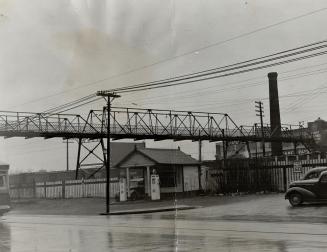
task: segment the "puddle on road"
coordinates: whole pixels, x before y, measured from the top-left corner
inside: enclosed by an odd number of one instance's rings
[[[277,251],[311,251],[310,249],[317,251],[323,250],[325,243],[306,241],[292,241],[280,234],[276,235],[272,234],[266,239],[255,233],[244,233],[230,231],[225,233],[220,230],[204,230],[210,224],[200,220],[197,225],[190,224],[189,228],[175,228],[174,221],[161,219],[154,216],[140,216],[98,217],[40,216],[4,216],[0,221],[0,252],[17,252],[26,251],[41,252],[64,251],[71,252],[80,251],[84,252],[113,251],[157,251]]]

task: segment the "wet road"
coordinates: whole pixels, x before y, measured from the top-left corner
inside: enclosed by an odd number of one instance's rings
[[[295,209],[293,213],[283,201],[282,209],[289,209],[279,213],[266,211],[260,215],[260,219],[256,220],[257,212],[249,209],[258,209],[268,199],[264,197],[256,201],[256,206],[250,201],[198,209],[179,212],[121,216],[79,216],[33,215],[11,214],[2,217],[0,223],[0,252],[33,251],[90,251],[94,252],[101,251],[327,251],[327,227],[322,216],[321,222],[310,223],[310,221],[298,222],[291,219],[272,219],[283,213],[296,214],[299,219],[303,213],[313,216],[317,213],[323,213],[327,210],[326,206],[319,207],[315,206]],[[229,218],[232,214],[234,218]]]

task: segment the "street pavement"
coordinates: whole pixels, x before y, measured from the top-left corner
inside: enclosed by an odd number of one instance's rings
[[[80,251],[211,251],[327,251],[327,205],[310,205],[296,208],[290,207],[281,194],[269,194],[267,195],[251,195],[228,197],[200,197],[177,200],[174,204],[197,206],[197,209],[169,212],[140,214],[134,215],[106,216],[95,215],[50,215],[27,212],[15,210],[3,216],[0,221],[0,252],[13,251],[65,251],[69,252]],[[139,207],[148,203],[133,203]]]

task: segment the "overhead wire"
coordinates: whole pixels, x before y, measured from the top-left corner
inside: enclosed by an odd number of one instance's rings
[[[297,16],[292,17],[255,29],[251,31],[240,34],[224,40],[218,41],[203,47],[199,48],[177,55],[157,61],[153,63],[132,69],[116,74],[94,81],[87,83],[83,85],[60,92],[59,92],[43,97],[20,104],[25,105],[29,103],[37,102],[48,98],[53,97],[69,92],[89,86],[97,84],[105,81],[111,79],[117,78],[126,75],[158,65],[164,63],[186,56],[194,54],[196,52],[202,51],[207,49],[221,45],[259,32],[276,27],[277,26],[287,23],[309,16],[322,12],[327,10],[327,7],[323,7]]]
[[[257,70],[277,65],[284,64],[322,55],[327,53],[327,51],[321,51],[317,53],[309,54],[303,56],[282,61],[275,62],[267,65],[261,65],[261,64],[282,59],[287,58],[322,49],[327,47],[327,40],[323,40],[298,47],[286,50],[261,57],[216,68],[211,69],[189,74],[190,75],[183,75],[172,78],[165,79],[157,81],[134,85],[127,87],[123,87],[119,89],[114,89],[111,91],[122,93],[140,91],[184,84],[229,76],[233,75]],[[73,101],[42,112],[48,114],[60,111],[60,113],[85,105],[100,99],[100,98],[93,99],[96,94],[92,94]],[[218,73],[226,73],[218,75],[210,76]],[[251,68],[250,67],[258,65],[260,66]]]
[[[57,111],[61,109],[64,109],[70,106],[73,106],[79,103],[81,103],[85,101],[89,100],[95,97],[95,94],[91,94],[87,96],[86,96],[70,102],[63,104],[53,108],[51,108],[42,112],[43,113],[51,113]]]
[[[240,88],[246,88],[259,86],[264,85],[266,85],[266,82],[262,81],[258,82],[252,82],[248,84],[242,84],[245,82],[237,82],[231,83],[219,89],[211,90],[209,90],[210,94],[212,95],[216,93],[217,92],[223,92],[237,90]],[[291,75],[285,77],[279,78],[279,81],[284,81],[296,79],[314,75],[325,73],[327,72],[327,69],[323,68],[325,69],[320,69],[312,71]],[[209,92],[204,89],[198,90],[194,92],[185,94],[186,95],[178,96],[179,104],[181,99],[186,99],[190,100],[192,98],[197,97],[202,94],[207,94],[205,93]],[[167,97],[171,97],[171,95],[167,95],[165,96],[161,95],[160,97],[145,97],[147,98],[142,97],[142,102],[143,104],[146,100],[146,104],[149,104],[148,101],[155,101],[155,103],[158,103],[158,101],[167,99]],[[174,98],[176,96],[176,92],[172,94]],[[260,78],[252,78],[255,79],[263,79],[263,77],[258,77]],[[186,92],[181,92],[183,94]],[[286,72],[281,72],[284,73]],[[237,84],[239,85],[234,85]]]
[[[118,91],[120,90],[115,90],[116,92],[121,93],[134,92],[148,90],[166,87],[170,87],[179,85],[183,85],[201,81],[204,81],[219,78],[231,76],[239,74],[246,73],[258,70],[269,68],[269,67],[281,65],[302,60],[319,56],[327,54],[327,51],[323,51],[321,52],[312,54],[299,57],[282,61],[273,63],[266,65],[256,67],[238,71],[235,72],[227,73],[215,76],[206,77],[194,80],[190,80],[174,83],[168,83],[160,85],[154,84],[156,85],[151,86],[138,88],[128,90]]]
[[[118,92],[121,93],[140,91],[147,90],[157,88],[165,87],[169,86],[186,84],[199,81],[211,79],[224,77],[242,73],[258,70],[273,66],[278,65],[284,64],[309,58],[322,55],[327,53],[327,51],[323,51],[321,52],[307,55],[282,61],[277,62],[267,65],[265,65],[257,67],[224,74],[223,75],[213,76],[208,77],[194,80],[190,81],[173,83],[172,84],[168,84],[157,86],[156,84],[153,88],[152,86],[139,89],[135,90],[134,89],[130,90],[125,90]],[[101,99],[102,98],[96,98],[90,101],[85,100],[89,100],[95,96],[94,94],[87,96],[76,101],[71,102],[64,105],[62,105],[50,110],[47,111],[53,113],[56,111],[60,111],[56,113],[62,113],[79,107]]]
[[[139,84],[133,85],[128,86],[115,89],[111,89],[111,91],[117,91],[115,92],[126,90],[143,87],[156,85],[157,84],[162,84],[169,83],[177,81],[181,81],[190,79],[197,78],[213,74],[221,73],[241,69],[239,68],[244,68],[256,65],[289,57],[321,49],[326,48],[327,44],[314,47],[311,46],[315,45],[322,44],[327,42],[327,40],[323,40],[318,42],[312,43],[306,45],[291,49],[286,50],[268,55],[248,60],[243,61],[228,65],[200,71],[188,74],[181,75],[174,77],[167,78],[156,81],[147,82]],[[312,47],[307,49],[298,51],[298,50],[309,47]],[[292,52],[294,53],[285,54],[285,53]],[[276,56],[280,54],[282,56]],[[298,52],[293,52],[293,51],[297,51]]]
[[[240,81],[225,83],[221,88],[217,90],[217,84],[206,87],[194,88],[191,90],[184,90],[180,91],[176,90],[172,93],[166,94],[160,93],[160,95],[154,96],[152,93],[150,97],[142,97],[142,104],[145,101],[149,101],[153,100],[157,101],[163,99],[178,97],[178,101],[183,98],[188,99],[201,94],[206,94],[208,91],[211,94],[218,92],[229,90],[233,87],[239,87],[237,86],[246,87],[251,87],[253,83],[247,84],[242,84],[254,80],[262,80],[267,77],[258,76],[257,77],[245,79]],[[309,76],[323,73],[325,68],[321,69],[308,72],[301,73],[291,76],[291,75],[284,77],[278,79],[280,80],[286,80]],[[291,70],[279,72],[279,75],[282,75],[286,73],[297,72],[304,69],[307,69],[325,65],[327,64],[327,62],[318,64],[297,68]],[[131,93],[126,93],[125,95],[133,94]],[[262,85],[266,84],[262,82]],[[241,85],[235,85],[239,83]],[[182,96],[179,95],[182,94]]]

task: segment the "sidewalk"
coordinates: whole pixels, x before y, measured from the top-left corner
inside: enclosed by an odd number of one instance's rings
[[[111,202],[110,207],[110,212],[117,214],[128,214],[147,213],[167,211],[184,210],[196,208],[208,208],[208,211],[212,207],[219,207],[219,209],[234,209],[229,207],[229,205],[243,205],[247,202],[260,199],[264,200],[267,196],[270,200],[273,197],[281,198],[281,196],[275,195],[265,195],[239,195],[237,196],[199,196],[176,199],[167,199],[156,201],[145,200],[121,202]],[[105,212],[106,208],[105,203],[105,199],[101,198],[82,198],[80,199],[35,199],[20,201],[16,201],[12,202],[12,209],[9,214],[22,214],[45,215],[98,215]],[[182,211],[185,214],[189,211]],[[218,208],[213,211],[216,212]],[[263,209],[267,210],[266,207]]]
[[[41,214],[52,215],[96,215],[105,213],[106,208],[105,203],[105,199],[101,198],[84,198],[80,199],[39,199],[35,199],[19,201],[12,201],[12,210],[7,214],[30,214],[37,215]],[[110,212],[114,215],[147,213],[169,211],[192,209],[196,207],[179,203],[179,201],[171,200],[149,201],[141,200],[139,201],[115,202],[111,202],[110,207]]]

